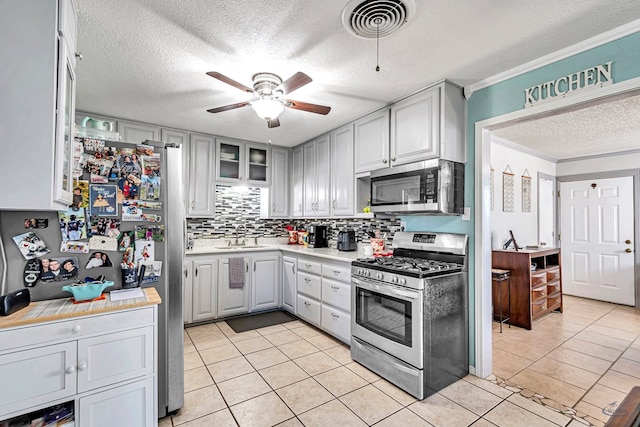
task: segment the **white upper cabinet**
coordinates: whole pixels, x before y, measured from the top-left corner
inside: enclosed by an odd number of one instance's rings
[[[188,195],[188,199],[186,200],[187,216],[194,217],[213,217],[215,214],[215,185],[214,181],[215,149],[215,142],[213,137],[207,135],[195,134],[191,134],[188,148],[188,167],[185,175],[188,175],[188,191],[184,193]]]
[[[388,166],[389,152],[389,109],[385,109],[380,111],[373,113],[358,120],[354,123],[355,167],[355,172],[360,173],[380,169]]]
[[[291,204],[290,211],[291,217],[302,217],[303,215],[304,181],[303,170],[304,163],[303,146],[297,146],[292,151],[291,174]]]
[[[183,146],[183,149],[186,149],[186,145],[188,145],[189,133],[184,131],[177,130],[173,129],[163,128],[161,130],[161,141],[167,143],[171,143]]]
[[[276,218],[289,217],[289,195],[290,191],[289,184],[289,157],[290,150],[282,147],[271,147],[271,185],[269,193],[269,217]]]
[[[7,148],[0,160],[0,179],[5,183],[16,182],[12,185],[5,185],[0,195],[0,209],[49,210],[65,209],[72,201],[73,142],[75,105],[75,84],[76,11],[75,3],[70,0],[22,0],[4,2],[0,16],[0,56],[6,66],[0,67],[0,126],[3,142]]]
[[[331,183],[330,166],[330,135],[324,135],[311,142],[307,143],[303,145],[303,180],[304,184],[303,207],[303,215],[306,217],[330,217],[330,187]]]
[[[158,126],[149,125],[141,123],[118,120],[117,128],[122,137],[124,142],[135,143],[137,144],[147,140],[159,141],[161,137],[161,128]]]
[[[216,181],[225,183],[236,184],[245,183],[255,185],[268,185],[270,181],[268,170],[270,156],[270,152],[266,144],[252,143],[224,138],[216,138],[216,150],[217,168]]]
[[[331,159],[331,212],[332,216],[352,216],[354,213],[354,187],[355,183],[354,174],[354,139],[353,124],[350,124],[331,132],[331,147],[330,151]]]

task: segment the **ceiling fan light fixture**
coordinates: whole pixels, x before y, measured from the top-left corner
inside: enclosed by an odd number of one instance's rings
[[[264,120],[269,120],[276,119],[283,111],[285,107],[282,103],[273,98],[269,97],[263,97],[251,103],[251,106],[258,116]]]

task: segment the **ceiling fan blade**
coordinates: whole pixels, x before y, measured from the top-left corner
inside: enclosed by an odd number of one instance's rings
[[[232,104],[220,107],[210,109],[206,110],[211,113],[217,113],[234,109],[239,108],[250,105],[250,102],[239,102],[241,103]]]
[[[268,128],[272,128],[279,127],[280,125],[279,119],[277,118],[272,119],[267,121]]]
[[[254,89],[248,87],[220,73],[212,71],[205,73],[210,76],[228,84],[248,93],[254,93]]]
[[[310,112],[325,115],[331,111],[331,107],[297,101],[291,100],[284,101],[284,105],[289,108]]]
[[[298,72],[275,88],[274,91],[281,91],[285,95],[292,92],[297,89],[311,82],[312,80],[309,76],[301,72]]]

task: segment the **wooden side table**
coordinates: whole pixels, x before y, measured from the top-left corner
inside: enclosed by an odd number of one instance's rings
[[[504,323],[510,320],[510,289],[511,280],[510,275],[510,270],[496,269],[492,269],[492,289],[493,311],[494,320],[496,317],[500,323],[500,333],[502,333],[502,327]],[[499,305],[499,313],[496,313],[496,305]],[[507,299],[506,304],[504,300],[505,294]],[[503,313],[505,308],[507,309],[507,313]],[[506,293],[504,287],[505,283],[506,285]]]

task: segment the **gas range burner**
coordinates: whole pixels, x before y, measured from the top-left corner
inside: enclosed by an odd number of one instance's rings
[[[353,265],[370,268],[374,270],[388,271],[388,272],[415,277],[426,277],[439,275],[462,271],[463,265],[455,263],[418,258],[402,257],[390,257],[386,258],[366,258],[354,260]]]

